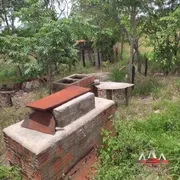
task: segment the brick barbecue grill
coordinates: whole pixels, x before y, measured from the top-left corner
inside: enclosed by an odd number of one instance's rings
[[[93,89],[92,88],[95,78],[96,77],[84,74],[74,74],[70,76],[68,76],[60,80],[53,82],[53,91],[56,92],[63,89],[68,87],[71,86],[79,86],[89,88]]]
[[[70,86],[63,90],[34,102],[28,104],[26,105],[35,111],[29,116],[29,118],[16,124],[10,126],[4,129],[4,138],[7,149],[7,159],[10,163],[10,164],[19,166],[22,170],[23,179],[28,180],[57,180],[61,179],[62,175],[67,173],[85,156],[95,147],[99,146],[102,140],[101,135],[101,129],[103,128],[110,131],[113,131],[111,116],[115,111],[115,103],[111,100],[104,99],[95,97],[89,88],[85,88],[77,86]]]

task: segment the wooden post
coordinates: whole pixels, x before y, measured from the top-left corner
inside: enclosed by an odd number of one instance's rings
[[[82,55],[83,67],[86,67],[85,58],[85,51],[83,46],[82,51]]]
[[[145,62],[145,74],[143,75],[147,76],[148,68],[148,59],[146,57]]]
[[[95,50],[95,64],[96,68],[100,69],[101,61],[100,55],[99,51]]]
[[[98,69],[100,69],[101,63],[100,52],[98,50]]]

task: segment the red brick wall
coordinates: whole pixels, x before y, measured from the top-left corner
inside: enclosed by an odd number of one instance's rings
[[[80,132],[74,132],[61,142],[57,142],[54,146],[50,148],[38,155],[34,154],[9,137],[4,133],[4,138],[7,148],[7,158],[11,165],[18,165],[22,170],[22,175],[23,179],[32,180],[59,180],[63,173],[67,173],[71,168],[85,156],[87,155],[92,148],[97,146],[101,144],[102,137],[101,136],[101,129],[103,128],[110,131],[113,131],[112,121],[110,117],[115,111],[115,106],[112,106],[97,116],[93,121],[96,121],[96,126],[94,127],[91,121],[87,126],[87,136],[83,137]],[[93,133],[91,130],[91,126],[93,126]],[[64,145],[64,147],[61,146]]]
[[[53,85],[53,91],[56,92],[63,89],[68,87],[71,86],[78,86],[92,88],[93,82],[94,84],[95,77],[93,76],[88,76],[90,77],[86,77],[83,79],[78,80],[78,81],[71,84],[67,84],[54,82]]]

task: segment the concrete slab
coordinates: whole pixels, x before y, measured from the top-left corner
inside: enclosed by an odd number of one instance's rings
[[[125,83],[117,82],[100,82],[100,85],[96,85],[96,87],[100,89],[111,90],[115,90],[128,88],[134,86],[134,84]]]
[[[58,107],[53,110],[53,114],[55,118],[56,122],[56,127],[62,127],[62,128],[66,126],[82,116],[89,112],[93,109],[95,108],[95,98],[94,94],[89,92],[70,101]]]
[[[95,125],[91,126],[91,121],[97,121],[99,120],[95,118],[102,112],[110,107],[115,104],[114,101],[109,100],[100,98],[95,98],[95,108],[91,111],[85,115],[68,125],[64,128],[58,131],[53,135],[46,134],[36,131],[28,129],[21,127],[22,121],[16,124],[10,126],[4,129],[3,132],[14,140],[19,143],[24,147],[31,151],[33,153],[37,155],[38,155],[43,152],[44,152],[50,147],[54,146],[57,142],[62,141],[67,143],[62,143],[67,147],[63,147],[65,148],[70,147],[71,144],[67,144],[72,142],[67,141],[67,140],[72,133],[76,132],[79,133],[79,137],[86,136],[86,132],[91,130],[92,132],[92,128]]]

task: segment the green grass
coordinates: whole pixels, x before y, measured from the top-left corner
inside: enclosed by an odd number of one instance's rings
[[[177,79],[175,83],[175,87],[176,87],[178,93],[180,90],[180,79]]]
[[[155,80],[157,81],[161,80],[161,85],[158,93],[162,95],[164,91],[167,96],[162,98],[159,96],[155,98],[152,97],[152,93],[147,93],[149,94],[145,99],[141,97],[137,96],[132,97],[128,107],[123,106],[118,109],[115,120],[115,124],[117,135],[112,138],[106,131],[103,142],[104,142],[100,152],[100,162],[95,179],[100,180],[100,179],[107,180],[117,180],[121,179],[125,180],[148,179],[154,179],[158,178],[163,180],[168,179],[174,179],[176,180],[180,178],[180,157],[179,159],[180,145],[179,141],[180,137],[179,129],[180,131],[180,113],[179,109],[180,105],[180,95],[175,93],[177,90],[176,83],[178,78],[169,77]],[[139,165],[137,161],[141,153],[144,152],[147,154],[154,149],[158,156],[163,152],[169,161],[169,166],[160,166],[158,170],[149,169]],[[177,97],[172,101],[172,100],[175,95]],[[140,89],[144,87],[137,87]]]
[[[156,94],[159,90],[161,85],[157,78],[151,77],[141,77],[140,79],[136,80],[135,84],[135,88],[133,92],[133,95],[136,95],[141,96],[139,95],[147,96],[152,94]]]
[[[20,180],[22,179],[20,175],[20,170],[18,168],[14,167],[7,167],[0,165],[0,179],[3,180]]]

